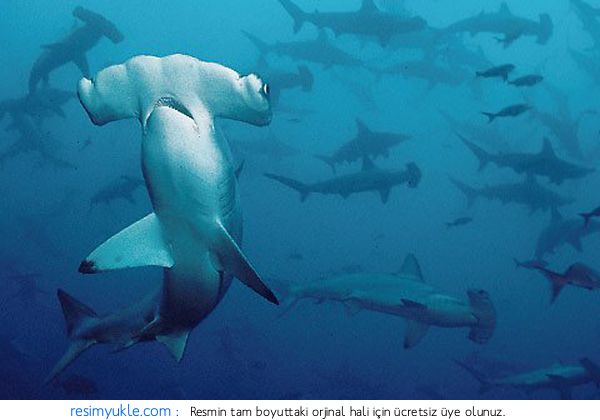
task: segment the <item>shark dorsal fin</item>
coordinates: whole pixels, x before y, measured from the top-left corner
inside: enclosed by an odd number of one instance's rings
[[[551,141],[546,137],[544,137],[542,149],[540,153],[540,155],[548,157],[555,157],[555,155],[553,147]]]
[[[420,266],[414,254],[408,254],[405,258],[403,263],[399,271],[399,275],[408,276],[412,278],[421,282],[424,282]]]
[[[370,13],[379,11],[373,0],[363,0],[363,2],[360,11],[362,13]]]
[[[371,158],[367,155],[364,155],[363,159],[362,170],[363,171],[370,171],[374,169],[375,169],[376,166],[375,165]]]
[[[357,133],[357,137],[362,137],[367,135],[371,133],[371,131],[368,127],[361,119],[357,118],[356,119]]]
[[[506,2],[503,2],[500,7],[499,9],[499,13],[502,14],[511,14],[511,12]]]

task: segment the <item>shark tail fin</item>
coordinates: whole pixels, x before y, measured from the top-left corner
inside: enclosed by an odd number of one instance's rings
[[[586,357],[587,358],[580,359],[580,363],[589,374],[596,387],[600,387],[600,367],[593,361]]]
[[[312,73],[309,68],[305,65],[299,65],[298,67],[298,71],[301,83],[302,89],[304,91],[310,91],[312,88],[314,81],[314,77]]]
[[[496,310],[487,292],[483,290],[469,290],[468,295],[469,301],[474,315],[478,320],[477,324],[472,327],[469,334],[469,339],[477,343],[482,344],[486,343],[493,335],[496,325]]]
[[[482,112],[482,115],[485,115],[488,119],[488,123],[490,123],[494,121],[496,117],[496,114],[488,112]]]
[[[309,187],[305,184],[299,181],[289,178],[269,173],[265,173],[264,176],[268,178],[272,179],[282,184],[299,192],[301,201],[304,202],[308,196],[310,192]]]
[[[465,362],[455,359],[454,362],[472,376],[476,380],[479,382],[480,386],[480,391],[479,389],[480,394],[488,392],[493,386],[489,379],[480,371],[469,364]]]
[[[579,214],[584,220],[584,227],[588,227],[590,220],[593,216],[592,213],[581,213]]]
[[[479,161],[479,171],[483,170],[491,161],[491,154],[487,152],[483,149],[477,145],[467,139],[463,136],[457,133],[457,135],[465,145],[476,157]]]
[[[476,199],[478,194],[476,189],[462,182],[452,178],[450,178],[450,181],[466,196],[468,204],[468,206],[472,206]]]
[[[537,40],[538,44],[546,44],[553,32],[553,24],[550,15],[543,13],[545,14],[540,14],[539,19],[539,30]]]
[[[260,53],[264,55],[264,54],[268,53],[269,47],[267,43],[256,36],[246,31],[242,30],[242,32],[255,46],[259,51]]]
[[[70,342],[66,352],[54,367],[50,374],[49,374],[44,382],[49,383],[59,374],[65,369],[80,355],[87,349],[96,344],[96,340],[92,339],[78,339],[73,336],[74,331],[82,322],[91,318],[97,318],[96,313],[86,305],[77,300],[61,289],[59,289],[57,293],[63,312],[67,328],[67,332]]]
[[[286,11],[292,18],[294,22],[293,29],[294,33],[297,33],[301,28],[303,24],[307,19],[307,13],[303,11],[295,4],[289,0],[278,0],[282,6]]]

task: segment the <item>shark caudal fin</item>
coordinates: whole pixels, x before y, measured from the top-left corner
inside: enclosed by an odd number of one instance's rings
[[[588,358],[581,358],[579,362],[590,376],[596,387],[600,387],[600,366]]]
[[[483,170],[492,160],[492,155],[484,150],[483,149],[467,139],[463,136],[457,133],[457,135],[463,143],[476,157],[479,161],[479,171]]]
[[[537,40],[538,44],[546,44],[553,32],[553,24],[550,15],[545,13],[539,15],[539,30]]]
[[[169,268],[175,265],[170,250],[163,238],[162,229],[155,213],[151,213],[145,217],[124,229],[106,241],[97,248],[80,264],[79,273],[90,274],[111,270],[147,266],[155,266]]]
[[[579,216],[581,216],[583,218],[584,222],[584,227],[586,227],[587,228],[592,217],[594,217],[593,213],[580,213]]]
[[[269,51],[269,44],[262,40],[256,36],[246,31],[242,30],[242,32],[254,45],[259,51],[261,55],[267,54]]]
[[[300,79],[301,86],[303,91],[308,91],[312,90],[312,88],[314,81],[314,77],[312,73],[306,65],[299,65],[298,68],[298,72]]]
[[[295,4],[289,0],[278,0],[282,6],[294,21],[293,30],[296,34],[301,28],[303,24],[307,19],[307,13],[303,11]]]
[[[241,250],[224,226],[219,223],[218,225],[219,229],[218,250],[215,250],[216,258],[214,262],[219,265],[218,270],[233,275],[245,285],[259,294],[270,302],[278,305],[279,301],[272,291],[263,282],[250,264]]]
[[[70,343],[65,353],[52,370],[45,380],[46,384],[50,382],[76,359],[80,355],[86,350],[98,342],[92,338],[82,339],[75,337],[74,333],[77,328],[84,322],[97,317],[96,313],[90,308],[77,300],[61,289],[58,288],[57,295],[61,305],[67,328],[67,333]]]
[[[496,310],[487,292],[483,290],[469,290],[467,293],[473,314],[479,322],[471,328],[469,335],[469,339],[479,344],[485,344],[492,336],[496,326]]]
[[[468,373],[480,384],[480,388],[479,392],[482,394],[488,392],[494,386],[490,381],[487,376],[469,364],[465,363],[465,362],[454,359],[454,362]]]
[[[303,203],[310,193],[309,187],[305,184],[293,179],[269,173],[265,173],[264,176],[268,178],[272,179],[286,186],[299,192],[300,194],[300,199]]]
[[[476,189],[451,177],[450,176],[450,181],[466,196],[468,205],[469,207],[472,206],[476,199],[478,195],[478,193]]]
[[[488,124],[493,122],[495,119],[497,115],[495,113],[485,112],[481,112],[481,114],[486,116],[488,119]]]

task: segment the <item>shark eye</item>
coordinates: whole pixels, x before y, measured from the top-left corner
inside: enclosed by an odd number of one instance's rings
[[[262,92],[264,96],[268,98],[270,93],[270,89],[268,84],[266,83],[264,83],[261,89],[261,93]]]

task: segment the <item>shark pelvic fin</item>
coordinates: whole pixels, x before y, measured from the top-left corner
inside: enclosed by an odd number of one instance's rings
[[[184,330],[165,335],[157,335],[156,340],[165,345],[173,356],[177,362],[180,362],[183,356],[185,350],[188,337],[190,333],[190,330]]]
[[[277,297],[274,294],[262,281],[254,269],[250,264],[239,247],[222,224],[218,223],[219,233],[219,242],[218,246],[219,250],[215,251],[217,259],[217,264],[219,264],[218,270],[231,274],[240,280],[240,281],[272,303],[279,304]]]
[[[399,271],[399,275],[410,277],[414,280],[421,281],[419,282],[424,282],[422,272],[419,264],[414,254],[408,254],[405,258],[403,263]]]
[[[420,342],[427,332],[429,327],[428,325],[414,320],[408,320],[406,324],[406,328],[404,344],[404,348],[408,349],[413,347]]]
[[[147,266],[172,267],[174,263],[169,247],[164,240],[161,227],[155,213],[150,214],[113,236],[97,248],[80,264],[79,272],[87,274],[110,270]]]

